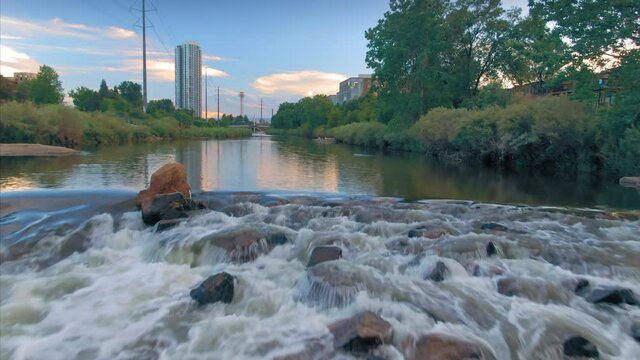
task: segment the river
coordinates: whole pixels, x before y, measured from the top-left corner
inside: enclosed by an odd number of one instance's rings
[[[530,359],[574,359],[572,353],[585,352],[603,359],[638,359],[640,345],[640,192],[611,183],[561,180],[513,174],[500,174],[481,168],[457,168],[432,162],[416,154],[381,154],[336,144],[318,144],[298,139],[278,141],[267,137],[241,140],[158,143],[88,149],[82,156],[58,158],[0,158],[0,359],[431,359],[435,358]],[[210,209],[193,212],[189,219],[165,231],[146,226],[131,200],[162,164],[175,161],[185,164],[194,196]],[[365,311],[375,313],[393,332],[382,344],[367,342],[342,344],[335,324]],[[190,298],[190,291],[209,276],[222,272],[233,275],[234,291],[230,303],[199,305]],[[313,249],[334,245],[342,251],[339,259],[310,265]],[[254,246],[229,248],[230,243],[250,241],[254,233]],[[367,349],[358,353],[354,344]]]

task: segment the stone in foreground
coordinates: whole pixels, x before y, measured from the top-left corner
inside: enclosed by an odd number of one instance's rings
[[[313,249],[307,265],[307,267],[311,267],[322,262],[337,260],[342,257],[342,248],[335,246],[318,246]]]
[[[229,303],[233,300],[234,290],[234,277],[224,271],[215,275],[211,276],[205,280],[195,288],[191,290],[190,295],[192,299],[196,301],[201,305],[218,302]]]
[[[179,193],[186,199],[190,199],[191,190],[187,180],[186,170],[184,165],[177,163],[170,163],[163,166],[155,172],[152,175],[149,188],[144,190],[140,191],[136,199],[137,204],[143,211],[149,206],[156,195],[164,194]]]
[[[584,338],[579,336],[577,337],[573,337],[565,341],[563,345],[563,350],[564,354],[568,357],[576,357],[599,358],[599,352],[596,346]]]
[[[386,344],[390,343],[393,335],[393,330],[390,324],[385,320],[371,311],[366,311],[351,318],[340,320],[330,325],[329,329],[334,336],[334,347],[343,349],[350,352],[359,353],[366,352],[382,344]]]
[[[431,360],[454,359],[495,359],[491,351],[480,344],[439,334],[429,334],[419,338],[415,344],[415,348],[407,354],[406,358],[410,360]]]

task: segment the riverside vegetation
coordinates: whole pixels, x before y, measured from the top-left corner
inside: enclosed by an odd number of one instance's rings
[[[569,2],[557,0],[531,0],[529,14],[524,18],[518,9],[504,9],[498,0],[467,0],[452,2],[444,0],[392,0],[388,11],[376,26],[365,32],[368,43],[367,64],[374,72],[373,89],[361,98],[336,106],[325,96],[320,95],[281,105],[272,121],[273,133],[296,134],[309,137],[330,136],[341,142],[369,147],[422,152],[446,160],[479,162],[500,168],[541,171],[545,173],[568,176],[584,173],[611,176],[640,174],[640,54],[639,11],[632,1]],[[561,89],[566,95],[550,96]],[[600,80],[608,75],[607,83]]]
[[[86,145],[92,145],[137,142],[162,139],[191,138],[234,138],[250,136],[250,130],[241,128],[229,128],[228,124],[247,122],[246,118],[225,115],[220,122],[211,122],[194,116],[192,112],[184,109],[175,109],[172,102],[167,99],[149,101],[146,114],[142,110],[142,95],[140,85],[126,80],[113,88],[109,88],[103,79],[98,91],[82,87],[72,90],[69,94],[73,99],[74,107],[64,106],[62,102],[64,95],[58,75],[51,67],[43,65],[35,79],[20,83],[17,89],[12,89],[7,80],[0,77],[0,143],[38,143],[76,148]]]

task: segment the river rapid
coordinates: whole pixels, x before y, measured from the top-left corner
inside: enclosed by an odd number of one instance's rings
[[[247,193],[201,192],[194,195],[210,208],[193,213],[187,221],[165,231],[146,226],[130,200],[136,193],[125,192],[109,196],[99,193],[77,192],[56,198],[52,193],[2,197],[0,287],[0,359],[391,359],[418,358],[415,345],[423,335],[437,334],[477,347],[477,356],[486,359],[564,359],[563,343],[571,337],[582,337],[595,346],[601,359],[639,359],[640,304],[594,302],[588,293],[597,289],[625,289],[640,298],[640,221],[637,214],[583,209],[497,205],[470,201],[436,200],[409,202],[395,198],[335,195],[258,192]],[[336,347],[329,325],[368,309],[388,322],[393,330],[392,340],[363,354]],[[224,271],[236,278],[232,302],[198,305],[188,293],[208,276]],[[234,257],[210,239],[244,231],[284,235],[284,242],[248,247],[242,257]],[[307,267],[313,248],[332,244],[342,249],[342,258]]]

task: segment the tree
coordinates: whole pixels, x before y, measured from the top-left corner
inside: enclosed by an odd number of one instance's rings
[[[501,70],[506,77],[517,84],[537,83],[538,92],[543,91],[544,83],[555,77],[558,73],[570,60],[570,54],[568,46],[562,39],[558,30],[549,28],[539,10],[534,8],[530,12],[529,16],[517,24],[512,30],[500,59]]]
[[[109,89],[105,80],[103,78],[102,80],[99,89],[98,94],[101,99],[109,97],[111,97],[112,93]]]
[[[4,100],[13,99],[15,96],[16,89],[14,84],[12,81],[1,75],[0,76],[0,100]]]
[[[74,106],[82,111],[96,111],[100,109],[100,97],[99,93],[91,89],[84,87],[79,87],[79,88],[72,90],[69,94],[73,99]]]
[[[130,81],[123,81],[117,88],[118,92],[122,98],[128,102],[131,106],[132,110],[142,110],[142,92],[141,85]]]
[[[368,50],[366,56],[366,63],[374,72],[375,91],[379,93],[380,120],[384,122],[393,122],[404,127],[409,125],[430,108],[451,103],[452,93],[449,88],[451,74],[446,71],[447,66],[446,55],[452,51],[451,43],[446,39],[445,15],[449,9],[444,0],[391,0],[390,8],[376,26],[366,31],[365,36],[368,41]]]
[[[35,79],[31,80],[29,86],[29,95],[32,101],[37,104],[52,104],[61,103],[64,97],[63,89],[57,73],[54,69],[46,65],[42,65]]]
[[[601,60],[603,55],[608,55],[619,59],[631,48],[640,46],[640,7],[637,0],[582,0],[578,1],[560,0],[529,0],[530,9],[535,9],[545,15],[545,20],[554,22],[560,35],[571,39],[571,51],[578,59]]]
[[[172,114],[176,111],[174,105],[172,101],[168,99],[163,99],[159,100],[152,100],[148,102],[147,108],[147,112],[152,115],[168,115]]]

